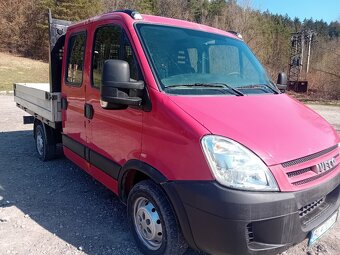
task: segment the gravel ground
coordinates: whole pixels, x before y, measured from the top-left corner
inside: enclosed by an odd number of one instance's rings
[[[0,205],[0,254],[87,254],[139,254],[128,228],[125,208],[113,194],[68,160],[62,157],[56,160],[48,162],[39,161],[36,154],[32,134],[32,125],[22,125],[22,116],[24,112],[15,107],[12,96],[0,96]],[[306,247],[307,240],[282,254],[288,255],[299,254],[306,254],[310,255],[323,254],[339,255],[340,247],[340,226],[339,222],[311,248]],[[340,107],[312,105],[310,106],[322,115],[340,131]],[[193,255],[198,253],[190,250],[185,255]]]
[[[308,106],[325,118],[329,123],[333,125],[338,132],[339,134],[340,132],[340,105],[323,105],[309,104]]]

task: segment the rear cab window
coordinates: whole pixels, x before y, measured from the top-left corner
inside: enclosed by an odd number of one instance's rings
[[[226,74],[224,75],[233,74],[240,74],[241,70],[240,69],[240,64],[239,51],[238,47],[227,45],[212,45],[208,48],[209,54],[208,53],[209,59],[209,65],[210,73],[215,74]]]
[[[84,67],[85,50],[86,44],[86,32],[80,32],[75,34],[71,35],[68,42],[68,48],[66,64],[65,81],[66,85],[75,86],[82,86]]]

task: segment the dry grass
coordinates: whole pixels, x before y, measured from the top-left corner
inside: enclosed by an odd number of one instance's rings
[[[13,90],[13,82],[38,82],[36,83],[44,82],[48,82],[49,76],[49,64],[44,62],[21,57],[13,55],[6,53],[0,53],[0,91],[6,91]]]

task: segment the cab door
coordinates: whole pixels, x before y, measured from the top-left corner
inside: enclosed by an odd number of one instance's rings
[[[68,35],[65,40],[66,44],[66,52],[63,60],[62,83],[62,104],[63,126],[63,143],[65,156],[74,162],[86,171],[89,171],[89,165],[86,160],[85,153],[85,147],[87,142],[86,131],[86,124],[84,116],[84,112],[86,80],[85,53],[86,49],[87,33],[86,28],[82,27],[80,28],[69,31]]]
[[[123,24],[115,20],[112,20],[99,23],[95,23],[91,29],[93,33],[91,40],[93,45],[92,52],[92,62],[90,74],[90,81],[86,86],[86,104],[92,114],[88,115],[86,129],[87,127],[88,144],[90,151],[90,168],[93,175],[113,191],[117,192],[117,182],[119,170],[122,165],[130,159],[138,159],[141,151],[142,127],[142,110],[138,108],[134,108],[130,107],[122,110],[111,110],[103,109],[100,104],[100,93],[102,69],[105,61],[109,59],[119,59],[127,61],[130,65],[131,78],[136,80],[141,79],[137,60],[127,34],[124,29]]]

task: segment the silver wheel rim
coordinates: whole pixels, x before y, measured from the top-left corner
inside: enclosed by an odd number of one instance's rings
[[[137,234],[140,239],[149,249],[154,250],[159,249],[162,244],[163,234],[163,229],[161,221],[158,213],[154,205],[147,199],[143,197],[139,197],[134,203],[133,209],[134,217],[134,223]]]
[[[39,155],[43,155],[43,150],[44,146],[43,137],[41,132],[38,128],[36,135],[36,147],[39,154]]]

